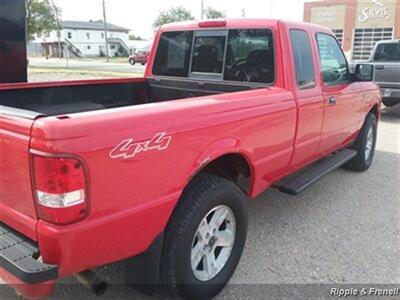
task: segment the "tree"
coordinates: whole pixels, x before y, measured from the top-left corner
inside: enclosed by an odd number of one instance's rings
[[[193,20],[194,18],[189,10],[188,10],[181,6],[174,8],[170,8],[169,10],[161,11],[159,15],[155,21],[153,25],[154,28],[157,28],[165,24],[189,20]]]
[[[208,19],[212,19],[225,18],[226,16],[224,12],[211,8],[213,7],[208,7],[205,11],[206,18]]]
[[[134,34],[130,34],[129,36],[129,40],[143,41],[144,39],[141,37]]]
[[[59,15],[61,10],[56,6],[53,0],[26,0],[27,16],[27,37],[28,41],[33,40],[36,34],[41,34],[55,30],[60,29],[59,19]]]

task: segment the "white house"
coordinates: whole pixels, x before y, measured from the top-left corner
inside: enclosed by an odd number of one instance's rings
[[[61,56],[92,57],[106,56],[106,42],[103,21],[91,21],[87,22],[81,21],[63,21],[61,31],[52,31],[44,35],[36,37],[35,43],[39,43],[42,45],[43,55],[50,57],[58,57],[61,50]],[[131,51],[128,45],[129,41],[129,29],[107,23],[107,34],[109,45],[109,56],[128,56]]]

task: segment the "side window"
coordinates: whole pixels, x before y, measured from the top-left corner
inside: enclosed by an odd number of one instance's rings
[[[388,43],[386,44],[379,44],[376,50],[376,52],[374,56],[374,61],[388,62],[400,62],[400,43]]]
[[[164,76],[168,76],[187,77],[189,72],[190,57],[191,53],[193,35],[193,31],[185,31],[181,32],[167,32],[162,34],[158,47],[153,68],[153,74]]]
[[[272,84],[275,80],[275,71],[274,54],[272,32],[267,29],[243,29],[239,30],[229,30],[226,58],[226,63],[224,75],[224,80],[244,82],[265,83]]]
[[[347,62],[341,49],[337,41],[333,36],[327,34],[317,33],[317,42],[319,50],[320,57],[324,82],[329,85],[334,85],[349,82],[349,74],[347,66]]]
[[[297,85],[300,89],[304,89],[311,88],[315,86],[315,78],[314,65],[312,53],[309,36],[306,31],[300,30],[291,30],[290,33],[291,42],[292,50],[294,57],[295,64]]]
[[[201,73],[222,74],[225,49],[226,36],[199,36],[195,38],[192,61],[192,66],[191,73]]]

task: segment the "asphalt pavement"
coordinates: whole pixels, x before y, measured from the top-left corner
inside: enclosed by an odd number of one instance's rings
[[[380,284],[400,284],[400,180],[399,176],[400,158],[400,105],[393,108],[384,108],[380,124],[376,155],[372,167],[366,173],[355,173],[340,169],[328,175],[296,197],[283,194],[274,189],[270,189],[249,203],[249,227],[247,243],[240,263],[229,285],[217,298],[222,299],[301,299],[314,298],[320,293],[319,298],[329,297],[328,291],[323,289],[319,284],[328,284],[332,287],[344,285],[351,288],[357,284],[363,286],[372,286]],[[110,288],[104,296],[96,299],[152,299],[136,292],[123,284],[124,269],[129,266],[125,261],[97,269],[99,274],[110,283]],[[86,299],[95,298],[72,277],[59,281],[52,299]],[[12,299],[16,297],[10,289],[2,289],[2,299]]]

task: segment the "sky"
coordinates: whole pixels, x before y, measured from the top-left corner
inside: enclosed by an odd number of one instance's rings
[[[157,17],[160,11],[165,10],[171,7],[182,6],[190,10],[196,19],[200,19],[201,9],[201,0],[106,0],[107,14],[107,22],[111,23],[131,29],[133,33],[147,39],[151,39],[153,32],[152,24]],[[253,18],[271,18],[288,19],[301,21],[303,17],[303,8],[304,0],[209,0],[204,0],[205,7],[212,7],[219,10],[224,11],[228,18],[236,18],[241,17],[244,8],[246,17]],[[62,10],[62,18],[65,20],[74,20],[85,21],[102,19],[102,0],[54,0]]]

